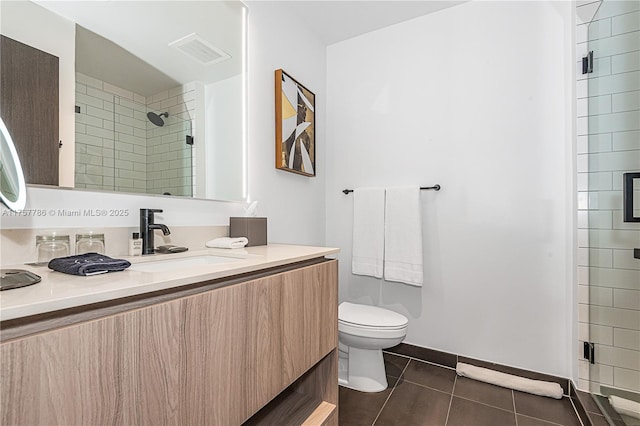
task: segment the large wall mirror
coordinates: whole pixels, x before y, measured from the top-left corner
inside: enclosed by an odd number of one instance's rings
[[[45,107],[59,110],[59,138],[62,142],[56,156],[48,154],[45,161],[58,164],[59,179],[55,183],[34,181],[26,183],[50,184],[94,190],[180,196],[237,201],[246,199],[246,5],[238,1],[3,1],[0,6],[2,36],[20,46],[36,49],[59,59],[59,103]],[[43,103],[41,93],[34,93],[33,103]],[[12,109],[16,101],[3,104],[5,110]],[[28,120],[37,123],[37,116]]]

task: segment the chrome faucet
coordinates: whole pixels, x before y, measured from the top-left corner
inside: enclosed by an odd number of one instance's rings
[[[154,213],[162,213],[163,209],[148,209],[140,209],[140,234],[143,240],[142,255],[150,254],[154,254],[154,230],[161,229],[164,235],[170,235],[170,230],[166,225],[154,223]]]

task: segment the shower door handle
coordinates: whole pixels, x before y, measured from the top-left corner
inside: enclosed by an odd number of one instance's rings
[[[634,179],[640,179],[640,172],[635,172],[631,173],[623,173],[623,218],[624,222],[640,222],[640,216],[634,216]]]
[[[634,216],[634,179],[640,179],[640,172],[636,172],[632,173],[623,173],[623,218],[624,222],[640,222],[640,217]],[[636,259],[640,259],[640,248],[634,248],[633,253],[633,257]]]

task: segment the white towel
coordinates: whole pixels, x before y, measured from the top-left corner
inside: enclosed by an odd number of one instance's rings
[[[384,235],[384,208],[385,192],[384,188],[355,188],[354,195],[353,233],[352,254],[352,274],[367,275],[379,278],[383,277]]]
[[[212,248],[224,248],[228,249],[241,248],[245,246],[248,242],[248,239],[244,237],[228,238],[230,237],[224,237],[220,238],[216,238],[207,242],[205,246]]]
[[[640,403],[630,400],[619,397],[618,396],[610,395],[608,398],[611,405],[616,412],[638,419],[640,419]]]
[[[394,281],[422,287],[423,281],[423,260],[420,187],[398,187],[386,189],[385,218],[384,277],[386,281]]]

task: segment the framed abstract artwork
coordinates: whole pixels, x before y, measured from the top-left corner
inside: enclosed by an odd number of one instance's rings
[[[282,70],[282,69],[275,70],[276,145],[276,168],[307,176],[316,176],[315,154],[315,95],[305,87]]]

